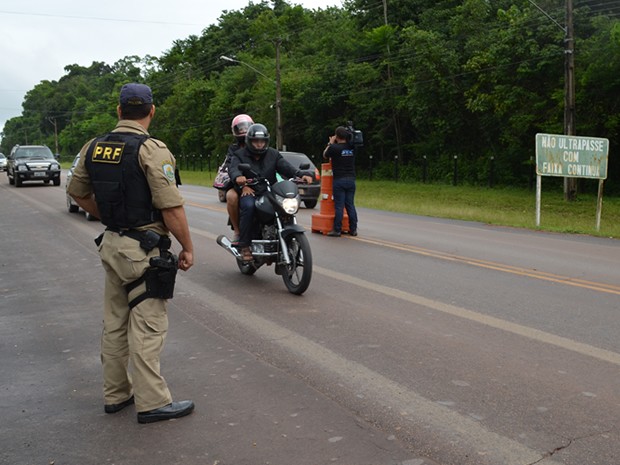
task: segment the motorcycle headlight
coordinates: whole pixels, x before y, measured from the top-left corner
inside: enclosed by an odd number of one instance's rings
[[[287,214],[292,215],[296,213],[298,211],[299,207],[299,198],[297,197],[295,198],[283,198],[281,199],[281,203],[282,207]]]

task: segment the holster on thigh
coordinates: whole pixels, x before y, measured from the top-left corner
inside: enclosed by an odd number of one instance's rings
[[[178,268],[178,257],[168,252],[161,252],[165,256],[152,257],[149,262],[151,266],[145,272],[142,277],[126,285],[125,287],[128,294],[133,290],[144,283],[145,285],[145,292],[133,298],[129,303],[129,307],[132,308],[148,298],[167,299],[173,298],[173,294]]]

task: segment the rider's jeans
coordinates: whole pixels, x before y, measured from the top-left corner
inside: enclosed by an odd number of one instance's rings
[[[255,197],[251,195],[241,196],[239,200],[240,216],[240,233],[239,246],[244,247],[250,246],[252,237],[255,209]]]
[[[354,199],[356,188],[355,178],[333,178],[333,193],[335,212],[333,230],[340,232],[342,229],[343,212],[345,207],[349,218],[349,232],[357,230],[357,226],[358,220],[356,210],[354,204]]]

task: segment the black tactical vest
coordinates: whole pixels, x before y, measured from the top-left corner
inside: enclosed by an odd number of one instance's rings
[[[92,182],[96,201],[101,217],[101,222],[108,227],[119,228],[133,228],[152,223],[162,218],[161,212],[153,208],[151,195],[146,177],[139,163],[138,155],[140,147],[149,136],[144,135],[125,133],[109,133],[108,135],[95,139],[91,144],[86,154],[85,165]]]

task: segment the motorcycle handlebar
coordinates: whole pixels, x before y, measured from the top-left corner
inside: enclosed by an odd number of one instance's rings
[[[245,185],[250,186],[258,184],[262,179],[260,178],[246,178],[246,182]],[[295,178],[290,178],[291,181],[298,183],[309,184],[302,178],[304,177],[293,177]]]

